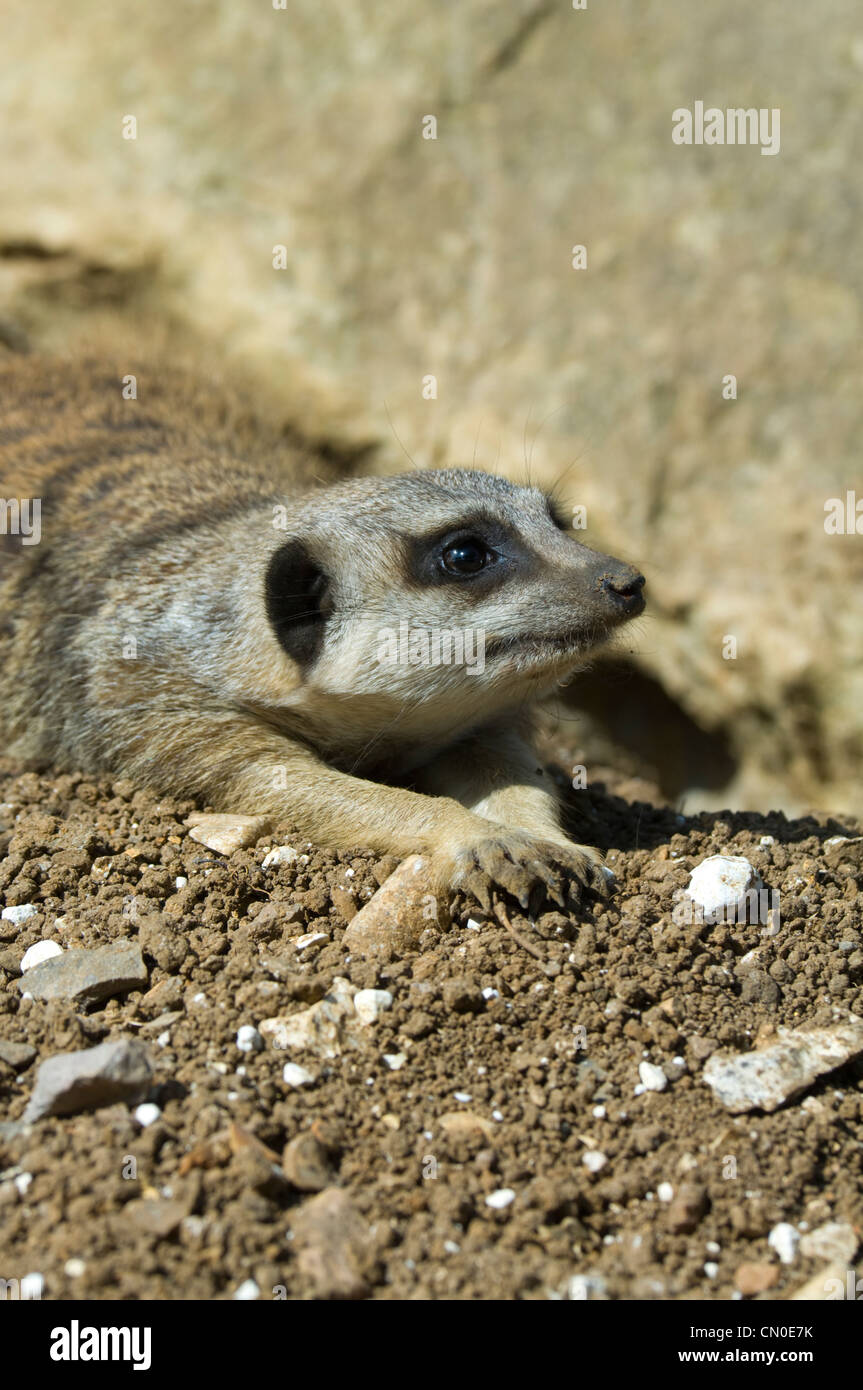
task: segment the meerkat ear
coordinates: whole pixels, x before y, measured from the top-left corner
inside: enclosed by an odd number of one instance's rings
[[[292,539],[279,548],[270,560],[265,579],[265,593],[267,614],[280,643],[289,656],[301,666],[309,666],[316,660],[323,643],[325,625],[330,612],[328,576],[299,539]]]

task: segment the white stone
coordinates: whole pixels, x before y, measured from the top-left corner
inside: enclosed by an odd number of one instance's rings
[[[466,922],[466,928],[470,930],[479,931],[481,928],[481,924],[474,919],[468,918]]]
[[[239,1026],[236,1036],[236,1046],[241,1052],[248,1053],[263,1050],[265,1043],[257,1028],[249,1024]]]
[[[302,951],[315,944],[328,940],[327,934],[320,932],[312,932],[303,935],[296,939],[295,948],[298,951]]]
[[[786,1222],[781,1222],[772,1228],[768,1236],[768,1244],[775,1252],[783,1264],[792,1264],[795,1260],[800,1240],[800,1235],[796,1227]]]
[[[744,906],[742,901],[747,891],[760,889],[763,885],[755,869],[747,859],[741,856],[716,855],[705,859],[691,871],[687,892],[692,901],[701,907],[706,918],[723,916],[732,910],[737,917],[739,904],[741,914]]]
[[[290,1086],[295,1088],[311,1084],[316,1079],[313,1073],[297,1063],[289,1062],[284,1065],[282,1076],[285,1083]]]
[[[388,1069],[393,1070],[399,1070],[405,1065],[407,1058],[405,1053],[400,1052],[392,1054],[383,1054],[383,1060]]]
[[[270,829],[270,823],[266,817],[208,813],[195,813],[186,820],[190,838],[215,852],[228,856],[240,849],[249,847]]]
[[[64,1267],[64,1271],[67,1277],[71,1279],[82,1277],[86,1270],[86,1264],[82,1259],[73,1257],[66,1261]]]
[[[587,1150],[582,1156],[582,1162],[589,1172],[595,1173],[600,1171],[608,1162],[607,1155],[597,1150]]]
[[[483,988],[481,992],[483,997],[487,1001],[489,1001],[500,997],[499,992],[491,986],[488,986]]]
[[[188,885],[188,878],[182,875],[175,878],[175,887],[178,892],[180,890]]]
[[[502,1188],[492,1192],[486,1197],[485,1201],[486,1205],[495,1210],[502,1210],[509,1206],[514,1202],[516,1195],[515,1191],[510,1188]]]
[[[863,1053],[863,1021],[852,1016],[848,1021],[830,1028],[792,1030],[781,1027],[777,1029],[778,1041],[755,1051],[729,1056],[716,1053],[709,1058],[703,1070],[703,1078],[718,1100],[732,1113],[741,1113],[754,1109],[773,1111],[786,1101],[798,1095],[822,1074],[828,1073]]]
[[[605,1106],[600,1104],[593,1107],[592,1112],[593,1117],[599,1119],[604,1119],[607,1115],[607,1111]]]
[[[9,921],[15,925],[21,925],[37,914],[40,909],[34,904],[27,903],[4,908],[0,914],[3,920]]]
[[[359,1048],[364,1045],[364,1031],[353,1004],[355,988],[345,977],[336,976],[324,998],[308,1008],[297,1013],[272,1017],[261,1021],[258,1029],[274,1048],[287,1050],[307,1050],[321,1058],[329,1060],[341,1055],[343,1050]]]
[[[759,838],[759,845],[766,848],[774,845],[776,842],[774,836],[766,835]]]
[[[282,845],[272,848],[266,855],[261,865],[264,869],[280,866],[294,862],[299,858],[298,851],[289,845]]]
[[[32,1183],[33,1179],[32,1173],[28,1172],[22,1172],[15,1177],[14,1184],[20,1196],[24,1196]]]
[[[144,1103],[136,1107],[133,1113],[135,1119],[142,1128],[146,1128],[160,1118],[162,1113],[160,1107],[153,1103]]]
[[[673,1199],[674,1195],[674,1187],[670,1182],[664,1181],[659,1184],[657,1188],[656,1195],[659,1201],[666,1203],[670,1203]]]
[[[236,1290],[232,1296],[234,1301],[250,1301],[257,1300],[260,1296],[260,1289],[255,1280],[250,1278],[242,1283]]]
[[[391,1008],[395,998],[390,991],[377,989],[361,989],[354,997],[354,1008],[362,1023],[369,1024],[377,1020],[383,1012]]]
[[[639,1075],[641,1083],[646,1091],[660,1092],[665,1090],[668,1084],[667,1076],[660,1066],[643,1061],[639,1065]]]
[[[20,967],[22,974],[26,972],[44,961],[63,954],[62,948],[53,940],[45,940],[36,943],[25,952],[20,963]]]
[[[719,1271],[719,1267],[717,1263],[710,1261],[704,1264],[703,1268],[706,1275],[712,1279],[717,1277]]]

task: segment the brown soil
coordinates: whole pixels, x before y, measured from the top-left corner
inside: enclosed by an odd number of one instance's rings
[[[581,795],[574,830],[606,850],[619,884],[611,904],[540,913],[531,934],[538,961],[496,923],[466,926],[477,909],[461,910],[446,931],[430,925],[417,952],[384,967],[347,955],[341,944],[348,916],[384,879],[395,863],[311,848],[283,826],[251,848],[223,858],[191,840],[182,822],[193,807],[138,792],[128,783],[26,773],[0,776],[0,895],[4,906],[35,902],[40,911],[22,926],[0,922],[0,1039],[33,1045],[38,1057],[22,1071],[0,1062],[0,1278],[42,1273],[45,1298],[226,1299],[250,1279],[265,1297],[305,1298],[327,1291],[327,1277],[298,1255],[320,1199],[277,1177],[249,1135],[280,1156],[287,1142],[309,1131],[309,1186],[342,1188],[361,1219],[323,1222],[316,1239],[348,1242],[335,1259],[356,1263],[356,1291],[377,1298],[544,1298],[573,1295],[572,1276],[593,1275],[592,1297],[729,1299],[741,1263],[775,1264],[776,1282],[762,1298],[781,1298],[821,1267],[810,1259],[779,1266],[765,1239],[777,1221],[863,1225],[863,1068],[849,1065],[776,1114],[728,1115],[701,1081],[702,1064],[714,1049],[746,1050],[779,1025],[824,1025],[860,1006],[863,977],[863,872],[824,860],[823,839],[860,830],[837,822],[732,813],[689,817],[632,797],[644,790],[610,775]],[[20,1127],[40,1060],[121,1036],[141,1038],[151,1050],[161,1117],[143,1130],[126,1104]],[[284,1051],[239,1052],[237,1029],[320,1000],[336,976],[393,993],[393,1008],[364,1028],[362,1046],[330,1060],[298,1054],[317,1081],[295,1090],[283,1081]],[[150,971],[149,987],[89,1011],[20,997],[18,966],[24,950],[46,936],[70,949],[138,938]],[[696,862],[715,852],[745,854],[782,898],[782,929],[771,938],[757,925],[675,926],[671,898]],[[635,1094],[641,1060],[662,1065],[671,1081],[666,1091]],[[309,860],[263,871],[267,848],[291,842]],[[582,1162],[589,1149],[608,1159],[595,1173]],[[485,1199],[503,1188],[516,1194],[499,1209]],[[295,938],[310,931],[325,939],[298,951]],[[483,1125],[464,1120],[440,1124],[453,1111],[478,1116]],[[391,1070],[384,1055],[404,1054],[403,1066]],[[671,1184],[674,1201],[659,1198],[659,1184]]]

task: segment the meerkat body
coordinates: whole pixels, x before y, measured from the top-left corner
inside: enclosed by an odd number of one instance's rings
[[[564,530],[544,494],[474,470],[431,471],[313,485],[321,462],[291,444],[251,450],[214,395],[181,381],[147,379],[146,402],[123,400],[118,376],[25,358],[0,364],[0,494],[5,533],[0,537],[0,729],[13,756],[47,758],[59,766],[128,775],[143,785],[208,801],[218,808],[282,816],[322,845],[431,855],[443,883],[479,892],[489,879],[523,902],[538,883],[559,896],[564,879],[605,890],[598,854],[563,835],[554,790],[520,730],[525,708],[582,661],[587,651],[643,606],[641,576],[628,566],[585,548]],[[39,544],[8,522],[26,515],[28,499],[41,505]]]

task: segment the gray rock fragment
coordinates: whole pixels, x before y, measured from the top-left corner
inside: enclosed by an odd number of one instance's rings
[[[23,1118],[25,1123],[30,1123],[49,1115],[62,1115],[115,1103],[140,1099],[152,1083],[152,1071],[146,1047],[136,1040],[122,1039],[80,1051],[56,1055],[43,1062],[37,1072],[34,1090]]]
[[[78,1004],[93,1003],[127,991],[147,987],[148,975],[139,946],[136,942],[120,941],[98,948],[70,950],[32,967],[18,982],[19,990],[39,1000],[66,999]]]
[[[36,1057],[36,1050],[30,1045],[0,1038],[0,1061],[4,1062],[15,1070],[21,1070],[28,1066]]]

